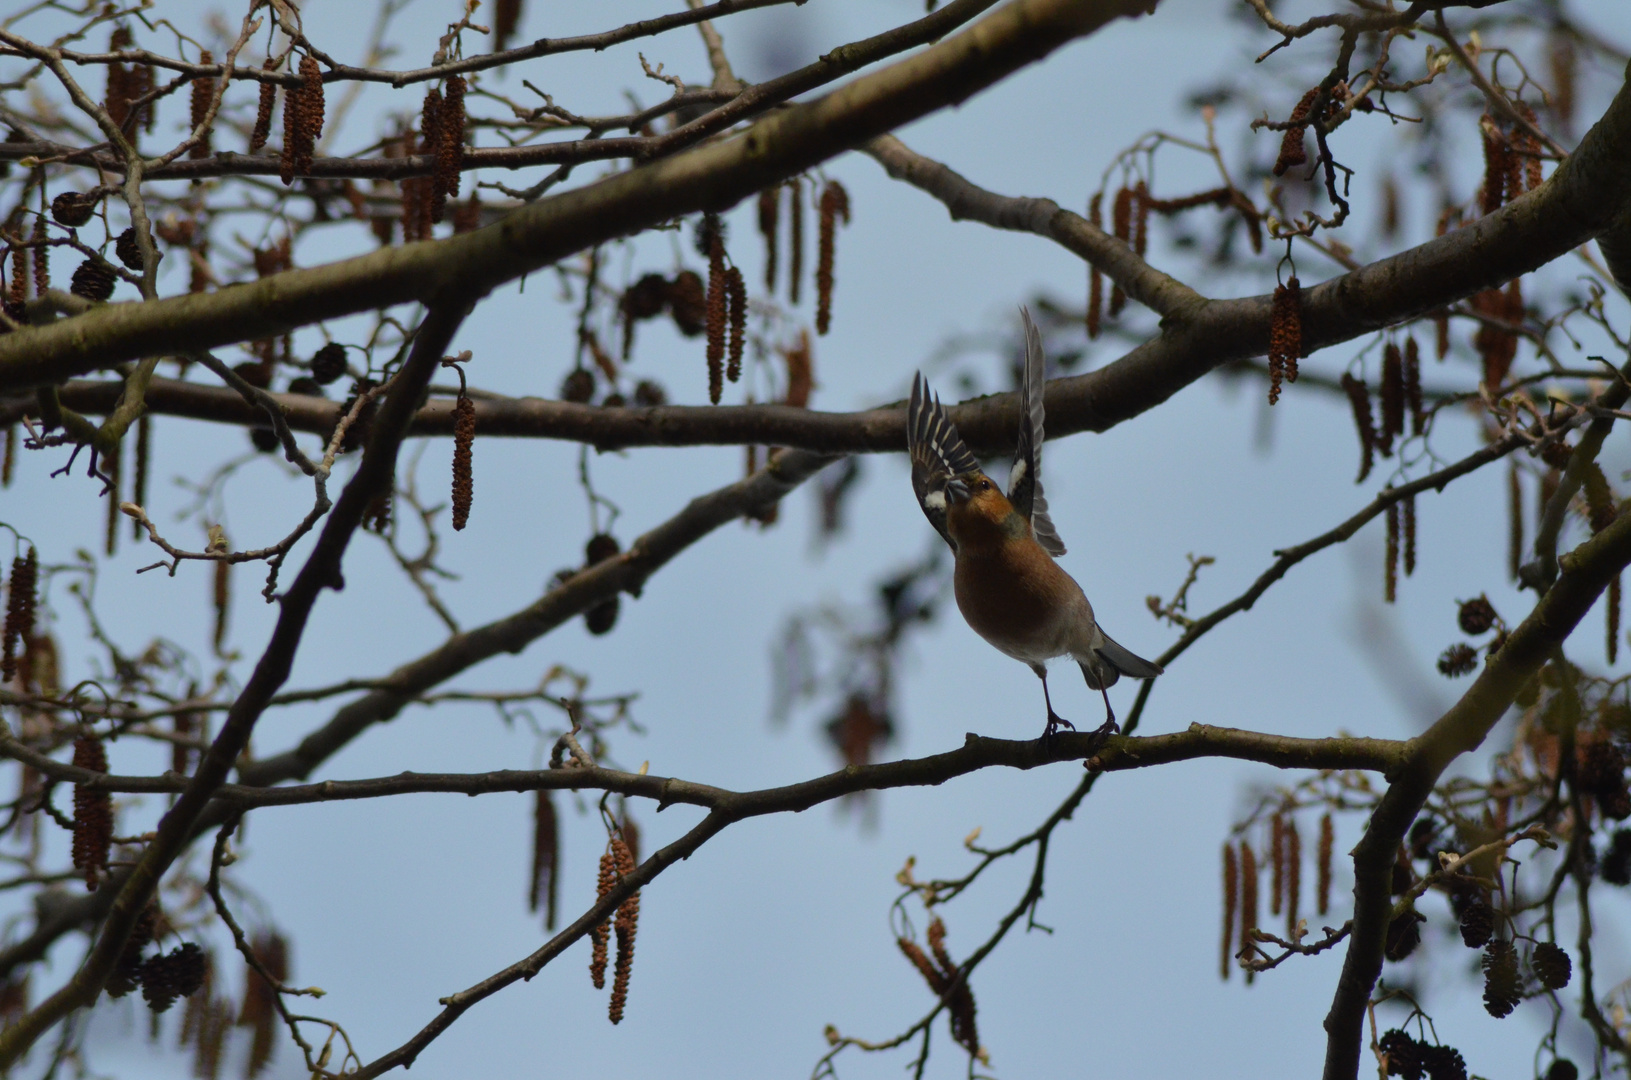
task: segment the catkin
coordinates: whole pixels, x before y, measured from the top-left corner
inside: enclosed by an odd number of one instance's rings
[[[151,417],[145,411],[137,422],[137,433],[132,494],[132,501],[138,506],[146,507],[151,441]],[[131,522],[132,530],[132,540],[139,542],[144,534],[141,522],[133,518]]]
[[[113,832],[112,798],[108,791],[75,784],[73,796],[74,818],[72,861],[75,868],[84,872],[87,889],[93,891],[97,888],[101,874],[107,867]],[[73,765],[94,772],[106,773],[108,768],[105,750],[99,738],[91,734],[79,737],[74,744]]]
[[[115,445],[102,455],[102,469],[107,481],[107,505],[105,521],[105,552],[108,557],[114,556],[117,551],[119,528],[122,518],[119,508],[121,483],[122,443]]]
[[[1487,112],[1480,120],[1484,158],[1484,180],[1480,198],[1482,213],[1487,215],[1499,209],[1508,198],[1508,177],[1513,174],[1515,163],[1509,142],[1496,126],[1494,119]]]
[[[268,141],[278,88],[278,84],[271,81],[260,81],[258,107],[249,143],[249,152],[253,154],[258,152]],[[273,72],[276,67],[276,62],[271,56],[263,62],[263,72]]]
[[[589,929],[592,947],[590,970],[593,987],[603,990],[605,983],[605,972],[608,960],[607,945],[609,929],[608,920],[603,919]],[[609,850],[601,855],[597,885],[597,904],[611,892],[617,881],[617,869],[615,855]]]
[[[1283,176],[1290,168],[1307,163],[1305,140],[1307,122],[1320,88],[1314,87],[1303,96],[1288,118],[1289,127],[1284,132],[1281,148],[1273,169],[1274,176]]]
[[[1321,817],[1317,856],[1317,872],[1316,891],[1317,913],[1323,916],[1327,914],[1329,909],[1332,880],[1332,862],[1334,843],[1334,825],[1332,817],[1328,812]]]
[[[1136,254],[1142,257],[1147,253],[1148,225],[1151,202],[1146,182],[1141,179],[1135,185],[1132,196],[1132,246]]]
[[[1618,643],[1622,594],[1622,577],[1617,573],[1609,578],[1606,600],[1606,650],[1607,662],[1611,666],[1617,662]]]
[[[1124,186],[1117,191],[1113,201],[1112,210],[1113,235],[1124,242],[1129,242],[1131,238],[1133,195],[1131,188]],[[1113,319],[1125,308],[1126,294],[1119,283],[1113,283],[1109,304],[1108,313]]]
[[[1414,494],[1404,497],[1400,502],[1401,511],[1402,557],[1404,575],[1408,577],[1413,575],[1416,559],[1416,520]]]
[[[1103,298],[1103,276],[1095,264],[1089,262],[1089,291],[1086,318],[1086,328],[1089,339],[1096,339],[1101,331]],[[1095,192],[1089,201],[1088,214],[1090,223],[1097,229],[1102,229],[1102,192]]]
[[[1223,847],[1223,891],[1224,895],[1223,920],[1220,955],[1220,976],[1226,982],[1229,978],[1232,967],[1233,937],[1234,922],[1238,901],[1239,871],[1235,845],[1231,842],[1226,842]]]
[[[418,152],[437,158],[442,144],[442,119],[443,99],[440,89],[432,87],[427,90],[422,106]],[[440,223],[445,215],[446,192],[442,189],[436,177],[421,178],[420,205],[421,220],[418,227],[422,230],[417,239],[429,238],[430,232],[424,221],[427,216],[430,224]]]
[[[1270,914],[1279,916],[1283,909],[1284,875],[1284,816],[1278,812],[1271,819],[1270,868],[1271,885],[1270,890]]]
[[[726,288],[729,311],[728,317],[729,333],[726,376],[730,382],[737,383],[741,377],[745,343],[747,300],[743,276],[739,268],[731,265],[726,272]]]
[[[795,177],[788,181],[790,192],[789,210],[790,216],[789,245],[789,301],[792,306],[797,307],[800,301],[804,239],[804,209],[802,197],[802,178]]]
[[[436,148],[436,184],[443,199],[457,197],[460,192],[460,177],[464,159],[466,114],[464,101],[467,83],[460,75],[452,75],[445,81],[444,96],[439,118],[438,131],[439,137]]]
[[[289,185],[296,175],[308,175],[311,169],[316,141],[321,135],[325,114],[322,71],[319,64],[312,56],[303,56],[298,67],[302,82],[286,95],[285,106],[284,142],[279,176],[284,184]]]
[[[1384,457],[1391,456],[1395,436],[1402,437],[1404,430],[1405,392],[1402,357],[1401,351],[1395,343],[1389,341],[1384,348],[1379,393],[1381,412],[1381,427],[1379,433],[1379,448]]]
[[[1403,387],[1406,405],[1410,416],[1412,436],[1418,436],[1424,433],[1427,421],[1424,407],[1420,377],[1420,352],[1416,340],[1411,336],[1406,338],[1403,353]]]
[[[3,646],[0,650],[0,674],[5,682],[12,680],[17,674],[19,644],[26,648],[32,636],[37,607],[36,590],[38,574],[38,550],[31,546],[27,555],[14,557],[12,565],[3,635]]]
[[[452,493],[452,524],[455,531],[463,530],[468,522],[473,496],[472,450],[476,424],[474,401],[462,392],[456,401],[455,411]]]
[[[767,292],[773,294],[777,272],[780,195],[782,185],[777,184],[761,190],[758,196],[758,227],[765,242],[765,287]]]
[[[829,180],[822,191],[819,201],[818,259],[816,272],[817,300],[816,326],[818,335],[825,335],[830,328],[832,297],[834,282],[835,238],[838,218],[848,225],[850,218],[850,204],[846,189],[836,180]]]
[[[212,129],[203,126],[209,115],[209,108],[214,98],[216,79],[212,76],[201,76],[192,81],[190,91],[190,130],[197,134],[197,141],[189,148],[188,155],[189,159],[204,159],[210,157],[212,152]],[[199,63],[205,65],[213,63],[212,53],[207,49],[200,53]]]
[[[807,330],[801,330],[796,345],[783,351],[787,369],[787,387],[784,403],[797,408],[807,408],[813,388],[813,361],[811,345]]]
[[[613,986],[609,1000],[608,1013],[611,1023],[618,1024],[623,1017],[626,1005],[639,915],[640,895],[636,889],[618,907],[614,921],[614,930],[617,947],[614,969]],[[612,839],[612,849],[620,879],[633,873],[636,868],[632,852],[623,838],[619,836]]]
[[[1298,360],[1302,353],[1301,303],[1299,280],[1293,275],[1284,285],[1277,285],[1272,299],[1269,355],[1270,378],[1269,405],[1275,404],[1280,397],[1282,381],[1295,383],[1298,377]]]
[[[44,297],[50,285],[49,258],[49,247],[47,243],[47,229],[43,213],[35,216],[31,238],[31,252],[34,292],[35,297]]]
[[[547,930],[553,931],[556,923],[559,855],[559,822],[550,792],[546,789],[540,789],[535,793],[533,863],[529,901],[530,910],[536,913],[542,901],[545,908],[545,925]]]
[[[1388,503],[1385,514],[1386,524],[1386,535],[1384,591],[1384,600],[1388,603],[1394,603],[1396,599],[1400,548],[1400,515],[1398,501]]]
[[[1239,950],[1242,955],[1250,955],[1255,949],[1254,933],[1258,919],[1258,867],[1255,853],[1246,840],[1240,841],[1240,865],[1241,889]],[[1253,980],[1253,972],[1247,968],[1246,980],[1249,985]]]
[[[232,564],[224,559],[215,560],[212,593],[212,605],[214,616],[214,626],[212,639],[214,648],[217,653],[221,651],[226,640],[228,625]],[[223,550],[225,546],[223,538]]]
[[[716,227],[711,233],[708,242],[709,271],[706,299],[706,354],[710,403],[717,405],[721,402],[723,387],[727,321],[727,296],[724,243],[719,231]]]
[[[1514,462],[1509,465],[1508,474],[1508,502],[1509,518],[1508,541],[1508,564],[1509,578],[1518,579],[1524,551],[1523,495],[1518,466]]]
[[[1361,448],[1361,466],[1355,483],[1363,482],[1372,470],[1377,440],[1373,419],[1368,388],[1364,382],[1350,373],[1344,373],[1341,378],[1341,386],[1348,395]]]
[[[1285,852],[1286,925],[1288,938],[1294,939],[1296,935],[1301,897],[1301,841],[1295,818],[1288,816],[1286,823]]]

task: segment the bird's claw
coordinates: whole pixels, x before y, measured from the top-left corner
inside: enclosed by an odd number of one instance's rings
[[[1046,725],[1041,738],[1045,742],[1051,742],[1061,727],[1075,731],[1074,724],[1050,710]]]

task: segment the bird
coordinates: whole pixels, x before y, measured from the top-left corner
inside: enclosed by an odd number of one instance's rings
[[[1066,551],[1049,514],[1039,475],[1044,431],[1044,357],[1040,333],[1026,308],[1021,309],[1025,335],[1025,360],[1021,382],[1021,412],[1016,454],[1005,495],[982,469],[919,371],[914,378],[908,408],[908,445],[913,489],[923,513],[955,553],[954,594],[959,609],[971,629],[1000,651],[1028,665],[1042,681],[1047,717],[1042,739],[1051,739],[1060,727],[1075,728],[1054,711],[1048,691],[1046,662],[1067,655],[1078,662],[1088,687],[1103,694],[1107,720],[1093,735],[1101,741],[1119,732],[1107,691],[1122,676],[1148,680],[1163,673],[1162,667],[1131,652],[1103,632],[1079,583],[1054,560]]]

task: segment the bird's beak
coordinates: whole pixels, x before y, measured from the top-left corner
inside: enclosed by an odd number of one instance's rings
[[[955,503],[962,503],[970,497],[970,491],[967,482],[961,478],[952,478],[946,482],[946,492],[949,498]]]

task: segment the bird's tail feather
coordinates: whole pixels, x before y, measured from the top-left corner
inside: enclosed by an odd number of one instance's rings
[[[1103,661],[1104,665],[1112,670],[1107,685],[1115,681],[1115,674],[1121,674],[1136,679],[1150,679],[1162,674],[1164,669],[1157,664],[1138,656],[1101,632],[1102,640],[1094,649],[1097,658]]]

